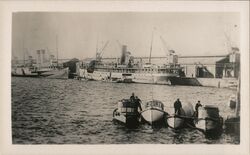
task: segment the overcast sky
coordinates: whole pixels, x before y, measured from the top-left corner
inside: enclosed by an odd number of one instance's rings
[[[124,13],[48,13],[13,13],[12,56],[16,56],[22,60],[24,51],[28,54],[34,57],[37,49],[48,49],[50,53],[56,55],[56,36],[58,36],[58,44],[59,58],[71,58],[75,57],[81,59],[88,57],[95,57],[97,42],[100,49],[104,46],[105,42],[109,41],[108,45],[104,50],[103,57],[119,57],[121,54],[121,50],[117,42],[117,40],[122,44],[126,44],[130,52],[135,56],[149,56],[150,45],[152,34],[154,31],[153,48],[152,56],[165,56],[167,48],[175,50],[178,55],[222,55],[228,53],[228,46],[239,46],[240,15],[237,13]],[[165,39],[166,45],[162,43],[160,36]]]

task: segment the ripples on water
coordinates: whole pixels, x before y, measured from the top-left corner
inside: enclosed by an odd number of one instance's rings
[[[198,99],[203,104],[219,105],[220,113],[225,119],[228,114],[232,113],[227,104],[229,98],[232,93],[236,93],[235,90],[223,89],[204,87],[174,86],[160,85],[109,83],[97,81],[58,80],[58,79],[22,78],[12,78],[12,136],[13,144],[188,144],[192,143],[199,144],[203,143],[212,144],[222,144],[226,143],[239,144],[239,135],[228,135],[223,133],[218,139],[211,139],[205,138],[204,134],[196,130],[187,128],[176,131],[165,127],[152,129],[150,126],[142,125],[137,129],[128,129],[121,125],[112,122],[112,113],[116,105],[117,101],[123,98],[129,98],[132,92],[141,98],[143,102],[153,99],[161,100],[165,105],[165,111],[172,111],[172,104],[178,97],[183,102],[191,102],[194,106]]]

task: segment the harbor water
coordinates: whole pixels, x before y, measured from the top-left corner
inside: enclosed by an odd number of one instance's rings
[[[167,112],[172,111],[174,101],[178,98],[184,103],[190,103],[194,105],[200,99],[201,104],[218,105],[220,114],[224,119],[233,112],[227,105],[229,97],[233,94],[235,94],[237,90],[207,87],[175,86],[143,84],[135,84],[113,83],[97,81],[81,81],[70,79],[66,80],[37,78],[27,78],[13,77],[11,82],[12,100],[11,106],[12,110],[12,140],[13,144],[240,144],[239,135],[227,134],[223,132],[221,136],[217,138],[208,138],[201,132],[197,130],[188,128],[177,130],[175,131],[167,127],[153,128],[147,125],[142,125],[135,129],[129,129],[112,121],[112,114],[117,105],[117,101],[124,98],[129,98],[132,92],[141,99],[143,103],[150,100],[155,99],[162,101]]]

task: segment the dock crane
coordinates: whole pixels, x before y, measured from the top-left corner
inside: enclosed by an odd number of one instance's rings
[[[224,35],[226,39],[226,44],[228,52],[229,54],[231,52],[232,48],[231,40],[229,36],[225,31],[224,34]]]
[[[176,52],[173,50],[172,50],[168,47],[166,42],[162,36],[160,36],[160,38],[163,44],[164,49],[165,53],[166,51],[167,61],[171,61],[169,59],[171,55],[172,55]]]
[[[106,48],[109,43],[109,41],[107,41],[101,49],[99,52],[97,47],[96,58],[99,62],[101,60],[104,53],[104,49]]]
[[[165,53],[166,51],[167,56],[169,55],[173,55],[171,54],[175,53],[175,51],[170,49],[167,45],[167,44],[163,37],[161,35],[160,38],[164,46],[163,45],[164,49]],[[168,54],[167,52],[168,50]]]
[[[120,48],[121,50],[122,48],[122,44],[118,41],[120,40],[116,40],[117,43]]]

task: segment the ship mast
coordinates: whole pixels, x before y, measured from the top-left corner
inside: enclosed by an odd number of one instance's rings
[[[96,61],[98,58],[98,47],[99,37],[97,36],[96,49]]]
[[[151,41],[150,51],[149,60],[150,65],[151,63],[151,58],[152,48],[154,35],[154,31],[152,32]]]
[[[23,56],[23,60],[24,62],[23,61],[25,67],[25,53],[24,44],[24,40],[22,42],[22,46]]]
[[[57,68],[58,66],[58,35],[56,35],[56,47],[57,59]]]

